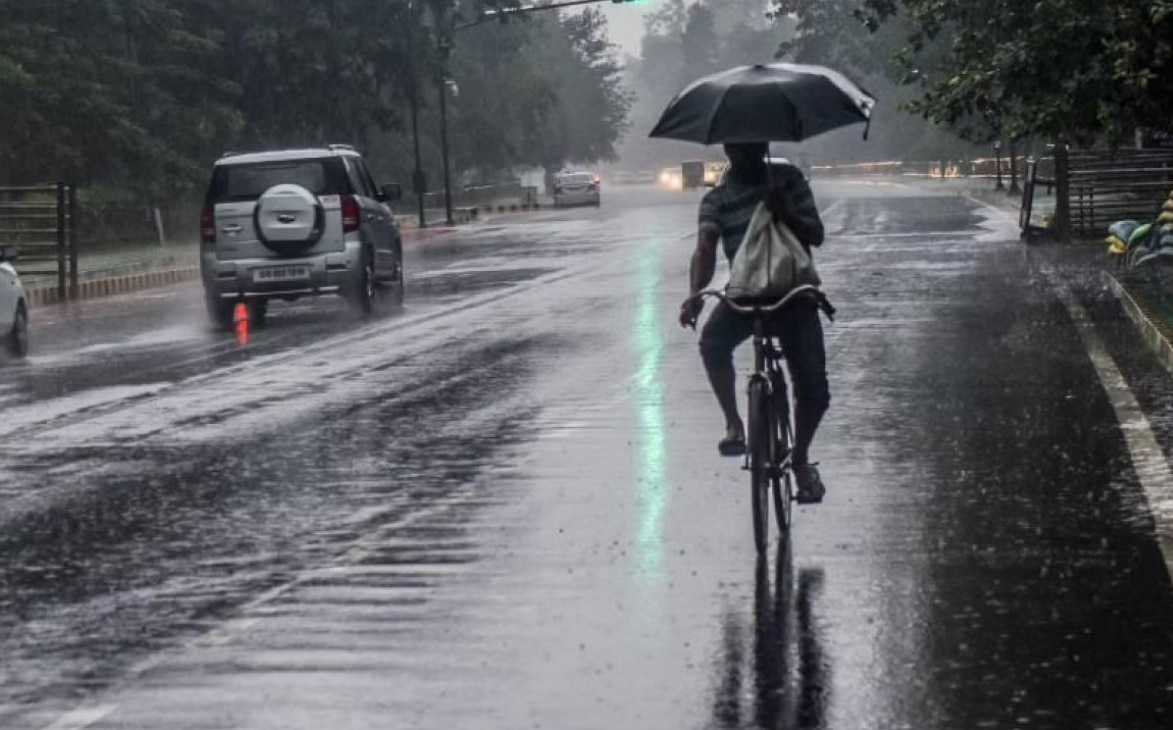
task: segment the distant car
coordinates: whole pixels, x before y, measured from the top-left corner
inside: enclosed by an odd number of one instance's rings
[[[660,171],[659,178],[660,185],[671,190],[683,190],[683,180],[680,167],[666,167]]]
[[[771,167],[795,166],[793,162],[787,158],[779,157],[772,157],[767,160]],[[726,164],[715,185],[720,185],[725,182],[730,172],[730,167]],[[809,176],[804,172],[804,177],[809,179]]]
[[[705,183],[706,171],[705,163],[702,161],[688,161],[681,164],[682,189],[694,189],[703,187]]]
[[[592,205],[597,207],[601,205],[601,183],[597,176],[588,172],[571,172],[559,174],[555,177],[553,191],[554,206],[559,208],[574,205]]]
[[[725,171],[728,166],[728,162],[710,162],[705,165],[704,183],[708,187],[714,187],[722,177]]]
[[[7,246],[0,246],[0,333],[3,337],[3,349],[9,356],[19,359],[27,356],[29,344],[28,309],[26,294],[17,271],[12,264],[17,259],[17,249]]]
[[[376,186],[361,155],[349,145],[331,145],[327,147],[225,155],[215,162],[201,218],[201,269],[209,315],[218,326],[230,327],[237,301],[248,301],[253,319],[263,320],[270,299],[294,300],[300,297],[339,294],[364,313],[371,312],[378,296],[385,295],[396,305],[403,302],[404,286],[402,239],[390,205],[402,195],[398,185]]]

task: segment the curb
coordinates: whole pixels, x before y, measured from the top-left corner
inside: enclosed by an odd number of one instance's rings
[[[1119,300],[1126,313],[1139,330],[1142,337],[1162,365],[1169,373],[1173,375],[1173,333],[1156,315],[1130,294],[1122,283],[1111,272],[1104,270],[1101,275],[1106,285]]]
[[[515,204],[495,205],[483,206],[487,212],[504,213],[531,211],[543,209],[543,206],[539,203],[513,203]]]
[[[200,266],[189,266],[79,281],[78,285],[77,300],[90,299],[129,293],[176,284],[200,278]],[[68,297],[62,298],[56,284],[52,285],[37,285],[26,289],[26,297],[30,306],[41,306],[71,301]]]

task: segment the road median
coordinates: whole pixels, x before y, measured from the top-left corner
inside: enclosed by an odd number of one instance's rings
[[[200,266],[179,266],[137,272],[88,278],[78,281],[76,299],[81,300],[132,293],[167,286],[198,279],[200,274]],[[40,306],[60,303],[69,299],[68,290],[64,299],[56,283],[43,282],[26,286],[26,295],[31,306]]]

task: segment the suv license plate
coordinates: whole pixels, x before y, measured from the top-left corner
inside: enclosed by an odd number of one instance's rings
[[[254,270],[253,274],[255,283],[263,283],[305,280],[310,278],[310,267],[306,266],[283,266],[281,267],[273,267]]]

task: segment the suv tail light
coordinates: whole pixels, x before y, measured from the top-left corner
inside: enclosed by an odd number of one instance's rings
[[[341,198],[341,209],[343,232],[350,233],[358,231],[360,227],[361,211],[358,203],[354,196],[350,195],[343,195]]]
[[[200,244],[214,246],[216,241],[215,216],[213,207],[208,206],[203,209],[200,216]]]

